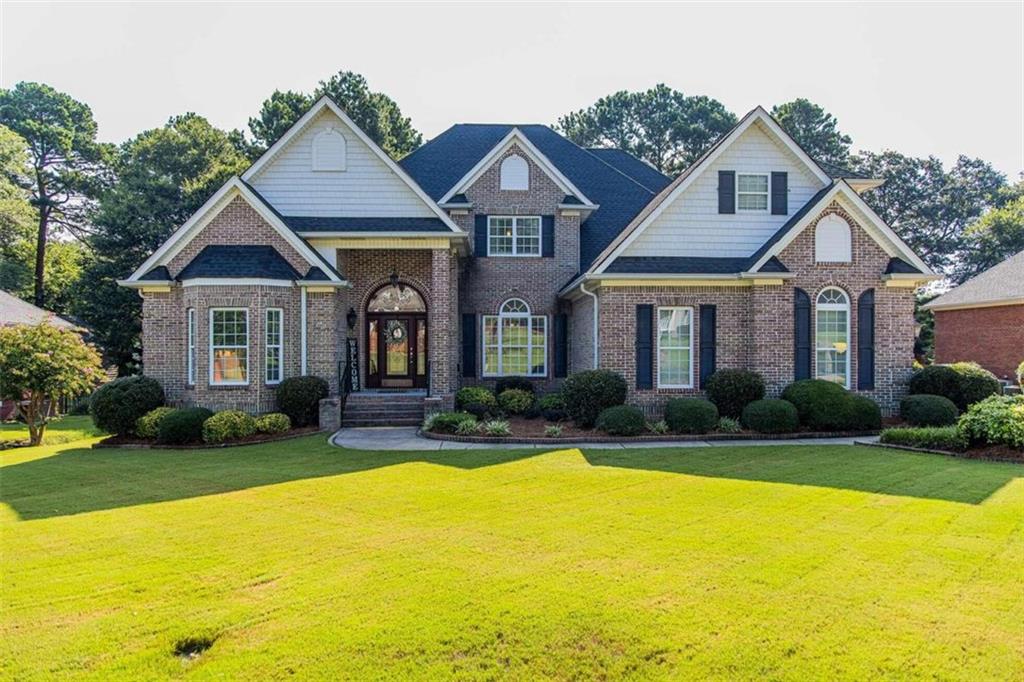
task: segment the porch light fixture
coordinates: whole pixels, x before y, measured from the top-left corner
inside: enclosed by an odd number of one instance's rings
[[[350,308],[346,316],[347,325],[350,330],[355,328],[357,321],[358,317],[357,313],[353,307]]]

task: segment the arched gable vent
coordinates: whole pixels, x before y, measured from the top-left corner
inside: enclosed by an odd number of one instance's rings
[[[500,167],[500,190],[529,190],[529,172],[528,165],[525,159],[517,155],[510,155],[503,160]]]
[[[331,128],[321,132],[314,137],[312,148],[312,171],[346,171],[346,157],[347,145],[345,137],[337,130]]]
[[[849,263],[852,259],[851,228],[847,221],[835,214],[829,214],[818,221],[815,231],[815,261],[821,263],[836,262]]]

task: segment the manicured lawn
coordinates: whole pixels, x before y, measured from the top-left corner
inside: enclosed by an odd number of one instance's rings
[[[44,444],[52,445],[68,443],[100,435],[100,431],[93,425],[91,417],[87,416],[66,416],[47,425],[43,438]],[[28,429],[23,423],[15,422],[0,423],[0,442],[8,441],[27,441],[29,437]]]
[[[184,676],[215,679],[537,678],[900,679],[1021,679],[1024,674],[1024,467],[852,447],[734,447],[666,450],[461,451],[422,453],[373,453],[338,450],[319,436],[263,446],[187,452],[90,450],[82,443],[0,452],[3,601],[0,677],[7,679],[91,678],[137,680]],[[208,651],[190,661],[172,654],[177,641],[191,637],[215,639]]]

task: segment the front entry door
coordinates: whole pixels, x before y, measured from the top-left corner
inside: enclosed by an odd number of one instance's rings
[[[426,385],[426,317],[418,315],[391,315],[382,314],[368,316],[368,362],[367,385],[371,387],[398,388],[422,387]]]

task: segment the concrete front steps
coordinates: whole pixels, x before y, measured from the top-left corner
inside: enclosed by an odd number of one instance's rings
[[[348,394],[342,416],[342,427],[416,426],[420,426],[424,418],[424,406],[425,392],[390,392],[386,391],[374,392],[367,391]]]

